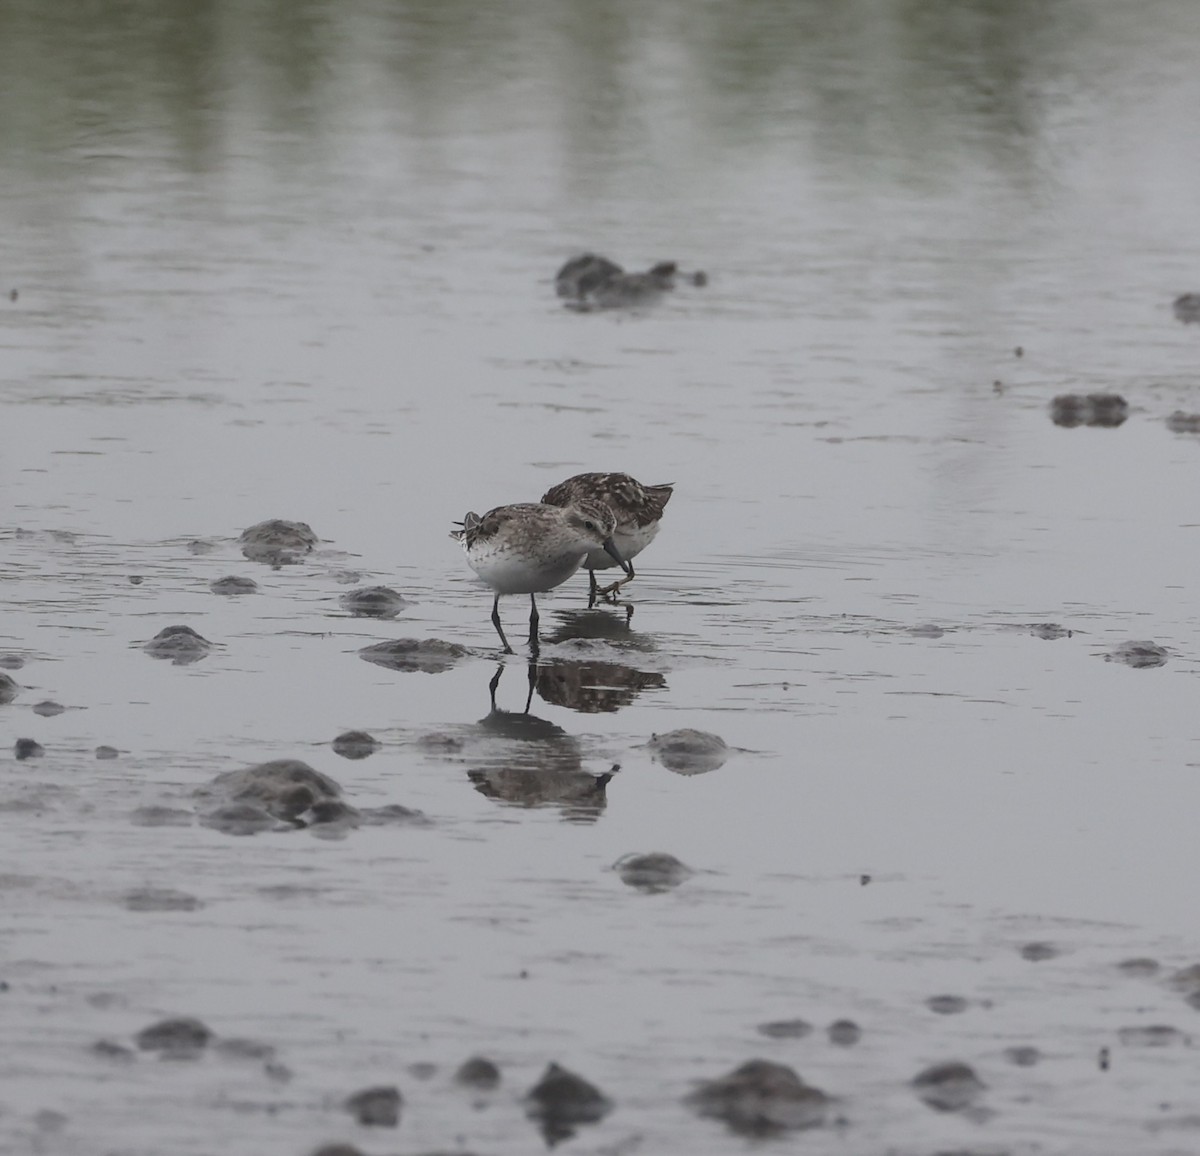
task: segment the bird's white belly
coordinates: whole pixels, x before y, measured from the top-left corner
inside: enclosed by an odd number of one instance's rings
[[[488,551],[478,550],[468,553],[468,563],[481,579],[500,594],[521,594],[545,592],[563,583],[578,570],[583,560],[583,554],[575,552],[534,559],[513,549],[493,549]]]
[[[660,523],[656,521],[644,526],[639,526],[635,523],[620,527],[613,533],[613,543],[622,558],[626,561],[630,561],[646,548],[657,534]],[[598,548],[588,552],[584,563],[589,570],[614,568],[618,564],[602,549]]]

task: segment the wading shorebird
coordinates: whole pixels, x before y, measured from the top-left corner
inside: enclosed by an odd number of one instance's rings
[[[673,484],[645,486],[626,473],[591,472],[576,475],[551,488],[542,498],[542,503],[563,507],[585,502],[602,504],[612,511],[616,523],[612,538],[627,576],[600,590],[595,577],[595,570],[610,568],[615,564],[603,549],[590,549],[584,563],[589,573],[589,605],[593,605],[599,596],[615,602],[616,591],[635,576],[631,560],[643,551],[657,535],[665,507],[673,493]]]
[[[480,516],[468,511],[459,529],[452,531],[451,536],[462,543],[468,563],[483,582],[495,591],[492,619],[506,653],[514,653],[504,633],[499,614],[499,600],[502,595],[529,593],[531,600],[529,645],[536,654],[539,646],[536,593],[548,591],[562,584],[596,553],[632,575],[632,567],[623,558],[612,540],[617,523],[611,510],[603,503],[584,498],[564,504],[524,503],[497,507]]]

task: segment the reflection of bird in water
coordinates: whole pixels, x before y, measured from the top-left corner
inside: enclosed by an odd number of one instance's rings
[[[622,647],[643,650],[654,650],[653,640],[648,636],[635,633],[630,629],[635,606],[627,602],[620,605],[624,613],[623,619],[603,609],[565,610],[553,612],[559,624],[548,636],[549,641],[558,643],[581,639],[592,639],[620,643]]]
[[[528,671],[530,688],[524,711],[517,713],[497,708],[495,695],[504,667],[500,667],[489,684],[491,711],[477,726],[486,737],[498,740],[493,749],[472,753],[472,762],[491,764],[470,769],[467,775],[479,793],[497,801],[524,807],[555,805],[564,807],[565,817],[576,820],[595,820],[606,805],[605,787],[619,767],[597,776],[584,769],[578,740],[553,723],[528,713],[537,671],[536,664],[531,662]]]
[[[536,592],[546,592],[566,581],[595,552],[632,574],[632,569],[615,548],[612,537],[616,527],[615,517],[606,505],[581,496],[576,500],[554,504],[522,503],[497,507],[480,516],[473,512],[465,514],[461,529],[451,531],[451,536],[462,543],[469,564],[483,582],[496,591],[491,618],[507,654],[512,652],[499,618],[499,597],[506,594],[529,594],[532,602],[529,624],[529,645],[536,655],[538,647]]]
[[[635,576],[631,561],[647,547],[657,534],[665,508],[673,493],[672,484],[645,486],[626,473],[591,472],[576,475],[553,487],[543,495],[542,503],[564,507],[583,502],[602,504],[611,510],[616,523],[611,539],[627,576],[603,589],[598,588],[594,571],[614,566],[613,558],[602,549],[590,548],[584,563],[590,573],[589,606],[600,596],[615,601],[616,592]]]
[[[614,712],[631,703],[643,690],[665,688],[666,679],[661,673],[641,671],[620,663],[567,660],[557,660],[536,667],[536,691],[545,702],[586,713]]]

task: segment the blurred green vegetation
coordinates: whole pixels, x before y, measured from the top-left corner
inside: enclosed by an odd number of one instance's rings
[[[1035,0],[492,0],[0,0],[0,147],[7,158],[96,145],[108,134],[151,133],[187,167],[204,169],[226,134],[256,129],[272,137],[313,137],[349,122],[366,106],[412,117],[418,130],[448,115],[488,125],[554,113],[568,148],[598,148],[665,102],[683,106],[696,131],[712,139],[739,141],[768,119],[781,131],[796,117],[835,133],[848,149],[875,122],[912,135],[914,146],[937,148],[943,117],[975,123],[980,141],[1019,138],[1037,131],[1040,81],[1055,76],[1088,5]]]

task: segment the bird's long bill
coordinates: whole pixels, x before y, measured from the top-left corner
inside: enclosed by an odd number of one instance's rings
[[[614,559],[626,574],[632,576],[632,569],[631,564],[622,558],[615,545],[611,537],[604,540],[602,547],[607,554]]]

